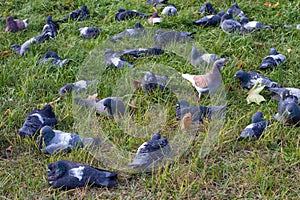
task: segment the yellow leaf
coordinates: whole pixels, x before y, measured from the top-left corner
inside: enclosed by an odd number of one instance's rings
[[[87,100],[97,100],[97,98],[98,94],[96,93],[95,94],[88,96],[89,97],[85,99]]]
[[[271,7],[276,8],[279,6],[279,2],[278,2]]]
[[[248,95],[246,99],[248,104],[252,103],[253,102],[258,104],[259,105],[262,101],[266,101],[265,100],[263,96],[259,94],[264,88],[265,86],[260,85],[259,81],[258,83],[257,81],[256,84],[252,87],[248,93]]]

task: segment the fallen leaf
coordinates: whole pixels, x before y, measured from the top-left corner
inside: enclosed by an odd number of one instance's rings
[[[271,7],[276,8],[279,6],[279,2],[278,2]]]
[[[95,94],[88,96],[89,97],[85,100],[97,100],[97,98],[98,94],[96,92]]]
[[[273,5],[269,2],[266,2],[263,4],[267,7],[271,7]]]
[[[280,11],[274,16],[278,16],[276,17],[281,16],[282,16],[282,11]]]
[[[264,46],[264,43],[260,42],[255,42],[253,43],[260,46]]]
[[[287,49],[287,51],[289,54],[292,50],[293,49]]]
[[[0,52],[0,57],[6,56],[10,51],[9,50],[5,50],[5,51]]]
[[[4,115],[9,115],[11,111],[9,110],[11,109],[7,109],[4,113]]]
[[[243,65],[243,61],[241,60],[240,59],[236,65],[237,67],[242,68]]]
[[[252,87],[248,93],[248,95],[246,99],[248,104],[252,103],[253,102],[258,104],[258,105],[263,101],[265,101],[265,99],[262,95],[258,94],[263,90],[265,86],[260,85],[259,81],[258,83],[257,81],[256,84]]]
[[[7,149],[6,147],[6,151],[11,152],[12,152],[12,146],[10,145]]]
[[[66,0],[67,3],[72,3],[74,1],[72,0]]]

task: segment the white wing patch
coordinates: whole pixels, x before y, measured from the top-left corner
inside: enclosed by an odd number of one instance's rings
[[[43,125],[44,121],[41,115],[37,113],[35,113],[29,116],[34,116],[38,117],[39,120]]]
[[[111,60],[113,64],[117,67],[120,61],[120,59],[116,57],[113,57]]]
[[[82,180],[83,172],[83,171],[85,167],[84,166],[80,166],[77,168],[73,168],[69,170],[69,175],[74,177],[78,178],[79,182],[80,181]]]

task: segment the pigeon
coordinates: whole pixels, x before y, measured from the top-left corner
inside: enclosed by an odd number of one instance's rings
[[[26,55],[24,54],[30,51],[30,48],[31,44],[37,43],[37,41],[35,37],[34,37],[30,39],[25,42],[21,45],[15,44],[12,45],[11,48],[15,53],[20,55],[22,56]]]
[[[244,12],[240,9],[237,3],[235,3],[228,9],[231,9],[232,10],[234,15],[236,15],[240,18],[245,17],[245,16]]]
[[[85,91],[90,84],[96,83],[95,79],[94,81],[79,80],[79,81],[73,83],[69,83],[60,88],[59,93],[61,97],[65,97],[65,96],[73,91],[75,91],[77,93],[84,91]]]
[[[177,11],[177,9],[175,5],[173,4],[171,4],[167,6],[163,9],[161,14],[169,16],[173,16],[178,14]]]
[[[220,12],[218,13],[216,14],[218,15],[209,15],[202,18],[198,20],[193,21],[194,26],[195,25],[198,25],[204,27],[212,26],[216,26],[220,24],[222,16],[226,13],[224,12]]]
[[[58,188],[73,189],[79,187],[83,187],[88,184],[92,185],[96,185],[109,187],[117,185],[117,172],[113,172],[100,169],[92,167],[88,165],[76,162],[65,160],[60,160],[55,162],[48,165],[47,179],[48,179],[50,186],[51,184],[54,188]]]
[[[179,100],[175,107],[176,111],[176,119],[178,120],[182,120],[186,114],[191,113],[192,121],[193,124],[198,124],[203,123],[204,118],[205,119],[210,120],[213,118],[217,118],[219,119],[225,116],[227,106],[190,106],[188,102],[185,100]]]
[[[195,87],[199,94],[198,102],[199,104],[200,100],[202,93],[210,92],[209,93],[210,97],[212,97],[213,93],[218,89],[222,82],[221,70],[221,66],[222,68],[228,60],[229,59],[220,59],[216,61],[215,61],[211,70],[207,73],[203,75],[196,75],[186,74],[182,74],[182,77],[186,79],[191,82],[194,87]]]
[[[241,82],[241,84],[242,88],[250,90],[252,86],[254,86],[257,82],[261,83],[259,84],[266,87],[264,88],[269,88],[280,87],[282,86],[278,83],[272,81],[264,76],[263,76],[256,72],[252,71],[244,72],[246,71],[240,70],[235,73],[234,77],[238,78]]]
[[[106,50],[105,49],[104,56],[104,61],[107,67],[108,66],[114,67],[118,69],[122,69],[126,67],[130,68],[134,66],[133,65],[124,60],[124,59],[121,55],[121,54],[110,49]]]
[[[166,138],[161,138],[161,133],[157,133],[152,136],[152,137],[150,141],[146,142],[143,143],[138,149],[135,157],[133,161],[130,165],[128,165],[129,168],[143,171],[147,172],[152,170],[153,168],[157,166],[158,163],[164,159],[162,158],[169,157],[171,154],[171,149]]]
[[[277,100],[279,100],[277,101],[283,100],[288,96],[294,96],[298,98],[299,100],[300,98],[300,89],[296,88],[284,88],[274,87],[270,87],[272,88],[268,88],[268,89],[276,94],[276,95],[272,97]]]
[[[157,44],[158,45],[163,46],[173,42],[184,42],[191,41],[193,40],[191,36],[192,35],[196,33],[197,32],[188,32],[172,31],[166,31],[166,32],[160,29],[158,29],[155,34],[154,36],[154,40]]]
[[[159,16],[157,12],[154,12],[152,16],[148,19],[148,23],[151,24],[161,23],[163,20],[163,18]]]
[[[226,33],[242,32],[243,30],[243,28],[241,24],[235,18],[234,20],[232,13],[234,12],[230,9],[222,16],[221,21],[221,29]]]
[[[120,53],[123,55],[130,55],[136,57],[142,57],[150,55],[160,55],[164,53],[164,52],[161,47],[157,47],[159,46],[148,49],[141,48],[135,49],[130,49],[122,50]]]
[[[168,2],[168,0],[146,0],[146,1],[149,5],[158,4],[167,4]]]
[[[87,27],[79,27],[78,30],[80,31],[80,35],[85,38],[88,39],[89,39],[93,37],[97,37],[100,33],[102,30],[101,28]]]
[[[24,30],[28,25],[27,23],[27,19],[23,20],[15,19],[14,20],[12,16],[8,16],[6,19],[6,27],[5,31],[8,32],[16,32],[20,30]]]
[[[22,127],[18,130],[18,134],[23,138],[28,137],[32,137],[38,130],[44,126],[48,125],[49,126],[53,126],[57,124],[57,120],[53,111],[51,105],[45,105],[41,110],[37,109],[28,114]]]
[[[122,8],[119,8],[117,14],[115,16],[115,20],[117,21],[121,21],[129,19],[136,17],[142,18],[146,18],[149,16],[139,11],[135,10],[126,10]]]
[[[217,13],[216,10],[215,10],[210,2],[207,2],[203,4],[200,6],[199,12],[205,14],[215,14]]]
[[[125,37],[132,36],[139,36],[145,33],[145,29],[144,28],[141,24],[140,22],[137,22],[133,28],[127,29],[116,35],[110,38],[110,41],[115,42],[117,40],[121,40]]]
[[[115,97],[108,97],[101,100],[91,100],[87,99],[75,98],[74,100],[77,105],[80,105],[93,110],[97,112],[96,113],[104,115],[108,115],[110,117],[119,116],[123,116],[125,112],[125,107],[123,102],[121,98]]]
[[[269,124],[270,126],[270,122],[263,119],[263,115],[262,112],[256,112],[252,117],[252,122],[242,131],[240,135],[239,140],[242,140],[246,138],[251,139],[255,138],[259,138],[262,134],[265,129],[266,129]]]
[[[49,38],[53,38],[58,34],[59,26],[57,23],[52,20],[52,16],[48,16],[46,19],[46,23],[43,28],[41,34],[35,37],[34,38],[37,44],[38,43],[42,43],[49,39]]]
[[[141,85],[142,83],[142,87],[146,92],[151,91],[153,91],[159,88],[159,91],[163,91],[167,83],[168,76],[167,75],[161,76],[154,74],[153,72],[147,71],[142,80]]]
[[[48,51],[40,58],[39,62],[40,64],[44,64],[50,62],[54,66],[62,67],[71,60],[69,58],[65,59],[60,58],[54,51]]]
[[[197,67],[198,66],[208,65],[213,64],[218,58],[219,60],[219,56],[215,54],[199,54],[199,53],[196,47],[193,46],[192,49],[190,56],[190,62],[192,65]]]
[[[297,124],[300,120],[300,108],[298,104],[299,102],[298,98],[294,96],[289,96],[282,100],[278,103],[278,108],[277,112],[274,117],[276,120],[287,124],[289,125],[293,125]]]
[[[42,152],[48,154],[53,154],[59,152],[67,152],[73,149],[82,147],[86,146],[99,145],[101,139],[97,138],[88,138],[72,133],[68,133],[58,130],[54,130],[49,126],[45,126],[41,128],[40,132],[40,136],[38,136],[37,140],[37,144],[38,144],[41,151]]]
[[[252,31],[262,29],[271,28],[270,26],[266,26],[261,23],[262,22],[254,21],[250,21],[250,23],[247,17],[241,17],[241,19],[240,23],[242,24],[243,28],[249,31]]]
[[[275,48],[271,48],[269,55],[263,58],[262,62],[259,68],[262,69],[266,69],[270,67],[275,67],[279,65],[285,61],[286,59],[287,58],[283,55],[278,53]]]
[[[89,19],[90,17],[90,13],[87,7],[88,6],[82,5],[84,6],[81,6],[80,10],[77,10],[73,11],[69,14],[63,18],[57,21],[58,22],[59,22],[63,23],[68,22],[69,18],[71,20],[76,20],[80,21]]]

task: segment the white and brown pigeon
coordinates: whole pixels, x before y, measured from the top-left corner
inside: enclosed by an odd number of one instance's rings
[[[221,69],[221,67],[225,65],[226,62],[228,62],[228,59],[220,59],[215,62],[214,63],[212,69],[207,73],[203,75],[196,75],[186,74],[182,74],[182,77],[186,79],[191,82],[194,87],[195,87],[199,94],[198,102],[199,104],[200,100],[202,93],[207,93],[208,91],[211,98],[213,94],[217,89],[218,89],[222,82]]]

